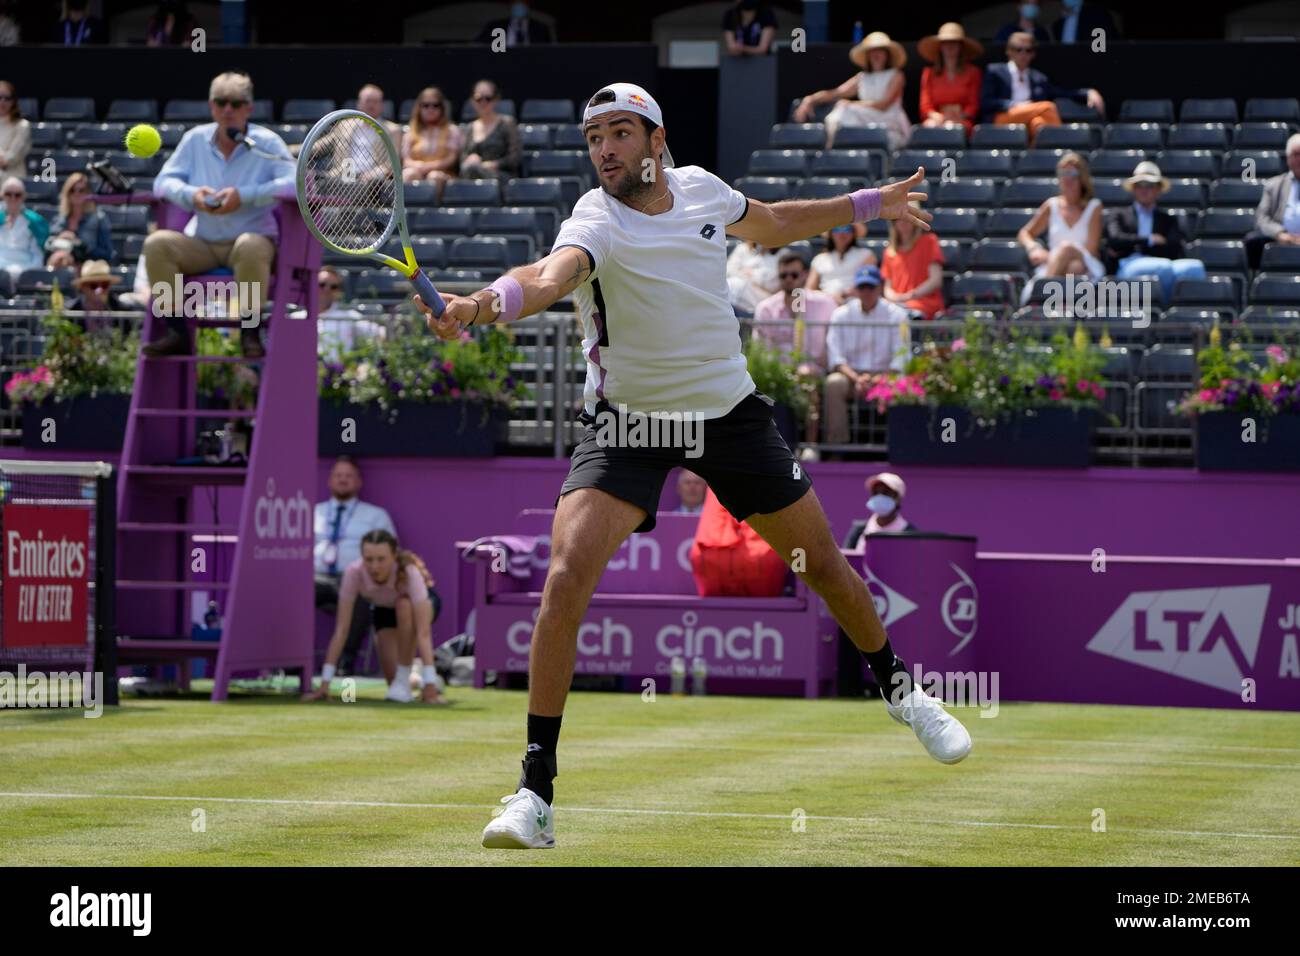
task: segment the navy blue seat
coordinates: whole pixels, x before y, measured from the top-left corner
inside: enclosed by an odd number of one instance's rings
[[[1207,99],[1197,98],[1190,98],[1183,101],[1180,108],[1179,123],[1206,123],[1235,124],[1238,120],[1238,112],[1235,100],[1228,98]]]
[[[989,207],[997,204],[997,183],[990,179],[962,179],[954,181],[940,183],[937,195],[937,205],[942,206],[978,207]]]
[[[499,181],[495,179],[482,179],[476,180],[454,179],[446,182],[441,200],[441,205],[447,207],[482,206],[501,205],[501,190]]]
[[[1170,129],[1167,145],[1169,149],[1208,149],[1227,150],[1230,139],[1228,127],[1220,122],[1181,122]]]
[[[1245,122],[1236,126],[1233,133],[1233,148],[1238,149],[1252,149],[1283,150],[1291,131],[1287,123],[1279,122]]]
[[[1028,149],[1027,128],[1021,124],[998,125],[982,124],[975,126],[969,142],[970,148],[1022,150]]]
[[[801,149],[788,149],[782,150],[766,149],[752,151],[749,163],[748,174],[752,176],[806,176],[809,160],[808,151]]]
[[[918,125],[913,127],[907,145],[911,149],[937,149],[947,151],[963,150],[966,146],[966,135],[963,127],[930,127]]]
[[[1084,124],[1070,124],[1058,126],[1048,126],[1039,130],[1034,146],[1039,149],[1062,148],[1069,150],[1086,152],[1094,146],[1092,127]]]
[[[945,207],[933,211],[934,218],[931,224],[932,231],[941,238],[962,238],[975,239],[981,237],[981,225],[978,211],[970,208],[951,208]]]
[[[1263,182],[1257,178],[1254,182],[1244,181],[1238,178],[1228,178],[1213,182],[1210,193],[1210,205],[1221,207],[1254,207],[1258,205],[1263,193]]]
[[[539,123],[575,123],[574,103],[567,99],[528,99],[523,102],[519,118],[520,122]]]
[[[810,173],[817,176],[846,176],[853,179],[872,180],[880,179],[883,175],[883,163],[880,153],[867,150],[847,150],[836,149],[823,151],[812,159],[810,166]]]
[[[1037,209],[1025,208],[1009,208],[1005,207],[990,212],[985,218],[983,225],[985,235],[994,238],[1014,238],[1035,213]]]
[[[1137,149],[1155,153],[1164,146],[1163,128],[1155,123],[1116,123],[1108,126],[1103,135],[1103,145],[1108,149]]]
[[[335,101],[331,99],[302,98],[286,100],[281,116],[281,121],[287,123],[314,123],[322,117],[336,109]]]
[[[890,148],[886,129],[881,126],[858,127],[854,126],[841,126],[837,131],[832,144],[835,149],[850,148],[863,148],[876,149],[888,152]]]
[[[1295,98],[1252,98],[1247,100],[1243,120],[1249,122],[1280,122],[1300,125],[1300,102]]]
[[[777,149],[787,149],[800,148],[817,150],[826,144],[826,129],[823,123],[779,123],[773,125],[769,137],[769,147]]]
[[[1037,206],[1059,193],[1059,186],[1055,179],[1039,178],[1019,178],[1007,183],[1003,188],[1000,201],[1003,206],[1022,207]]]
[[[1254,213],[1248,210],[1211,208],[1202,212],[1197,224],[1196,233],[1200,238],[1227,238],[1240,239],[1254,228]]]
[[[1173,102],[1167,99],[1135,99],[1124,101],[1121,105],[1119,121],[1127,123],[1142,123],[1146,122],[1172,124],[1175,116]]]
[[[1262,272],[1255,277],[1250,289],[1249,300],[1253,306],[1277,306],[1294,309],[1300,308],[1300,275],[1292,274],[1266,273]]]
[[[1035,149],[1024,152],[1017,161],[1016,168],[1016,175],[1023,177],[1028,176],[1053,176],[1060,159],[1068,150],[1058,148],[1056,149]]]
[[[1207,180],[1217,178],[1219,169],[1219,154],[1209,150],[1166,150],[1158,155],[1156,161],[1165,176],[1171,178],[1198,178]]]
[[[778,177],[764,177],[746,176],[737,180],[734,187],[746,196],[762,202],[775,202],[790,198],[793,192],[790,178]]]
[[[992,176],[1008,178],[1012,175],[1016,159],[1015,154],[1008,150],[967,149],[956,156],[958,176]]]

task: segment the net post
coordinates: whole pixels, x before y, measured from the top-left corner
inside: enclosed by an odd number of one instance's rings
[[[120,703],[117,675],[116,632],[116,490],[117,478],[116,469],[111,468],[96,478],[97,492],[95,513],[97,552],[96,561],[95,634],[93,671],[104,675],[104,704],[116,706]]]

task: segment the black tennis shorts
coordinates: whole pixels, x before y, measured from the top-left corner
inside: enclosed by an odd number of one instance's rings
[[[371,625],[376,631],[381,629],[397,627],[397,620],[395,608],[371,605]],[[437,590],[429,589],[429,597],[433,606],[433,620],[436,621],[440,615],[441,609],[441,599]],[[413,569],[409,569],[407,573],[419,573]]]
[[[618,413],[602,399],[593,417],[584,411],[579,417],[588,431],[573,453],[570,471],[556,500],[579,488],[596,488],[644,509],[648,517],[635,531],[644,533],[654,528],[664,480],[674,467],[685,467],[702,477],[725,508],[740,522],[752,515],[775,513],[800,499],[813,484],[778,430],[772,418],[773,400],[756,390],[736,405],[726,416],[703,421],[694,444],[699,456],[681,440],[669,446],[633,447],[635,440],[609,441],[615,429],[598,425]]]

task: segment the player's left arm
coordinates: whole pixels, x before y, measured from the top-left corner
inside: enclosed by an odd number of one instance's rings
[[[766,248],[775,248],[820,234],[836,226],[873,218],[896,220],[906,218],[922,229],[928,230],[932,216],[929,212],[914,209],[907,204],[911,201],[925,201],[926,193],[910,191],[924,179],[924,167],[918,167],[917,172],[907,179],[891,183],[876,190],[859,190],[854,193],[823,200],[790,200],[769,204],[748,198],[748,208],[742,218],[727,227],[727,233],[742,239],[753,241]],[[878,202],[879,207],[874,216],[865,211]],[[878,192],[878,198],[868,195]]]

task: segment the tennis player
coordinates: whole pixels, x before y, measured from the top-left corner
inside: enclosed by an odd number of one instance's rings
[[[923,168],[906,180],[829,199],[788,201],[770,205],[748,199],[702,167],[673,168],[659,106],[646,89],[619,82],[597,91],[584,109],[583,128],[600,186],[581,197],[561,227],[549,255],[466,297],[444,295],[446,309],[440,321],[417,299],[433,331],[450,339],[472,324],[506,322],[544,310],[571,292],[583,325],[587,370],[583,422],[591,426],[573,454],[570,472],[558,495],[547,580],[532,640],[526,751],[518,788],[483,832],[483,846],[493,848],[554,847],[553,790],[560,723],[575,663],[577,631],[605,565],[631,532],[652,530],[663,481],[672,468],[684,465],[703,477],[732,516],[748,522],[789,564],[798,557],[802,578],[821,598],[869,663],[894,719],[909,726],[935,760],[953,764],[968,755],[972,744],[965,728],[912,682],[889,642],[865,582],[841,555],[807,474],[772,421],[772,400],[757,391],[742,354],[739,324],[728,299],[725,265],[728,234],[772,248],[870,218],[906,219],[925,230],[932,215],[907,203],[927,197],[909,190],[923,180]],[[701,455],[686,458],[686,447],[615,447],[609,416],[653,416],[693,416],[703,423]]]
[[[427,569],[414,553],[401,549],[395,536],[385,529],[373,529],[361,538],[361,557],[348,565],[343,574],[339,589],[336,624],[326,655],[319,687],[303,694],[303,701],[327,700],[337,663],[346,642],[355,602],[362,598],[372,604],[371,617],[384,676],[389,685],[385,699],[400,702],[410,702],[413,697],[410,682],[411,669],[417,644],[424,662],[422,702],[437,705],[450,703],[438,691],[432,643],[432,628],[435,612],[426,580]]]

